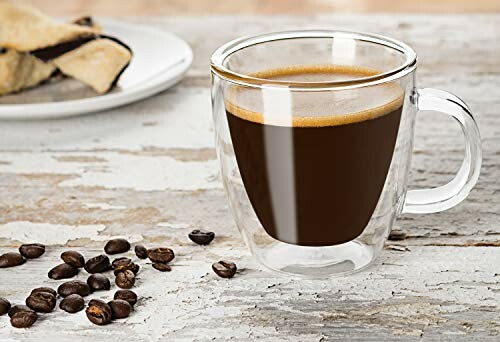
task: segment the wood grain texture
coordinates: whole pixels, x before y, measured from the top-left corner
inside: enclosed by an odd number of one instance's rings
[[[35,122],[0,122],[0,254],[32,239],[49,244],[47,255],[14,269],[0,269],[0,295],[20,304],[33,286],[57,286],[61,281],[50,280],[45,276],[63,250],[74,247],[88,257],[101,253],[106,239],[119,236],[151,246],[167,245],[178,254],[171,273],[160,273],[144,262],[136,290],[142,298],[132,316],[105,327],[93,327],[81,313],[70,315],[59,311],[46,315],[29,330],[14,330],[6,317],[0,317],[0,340],[97,340],[113,339],[142,341],[177,340],[286,340],[315,341],[357,339],[362,340],[498,340],[500,329],[500,167],[500,77],[498,33],[500,29],[500,15],[421,16],[417,15],[327,15],[258,17],[240,16],[137,18],[131,20],[173,31],[188,41],[195,51],[194,64],[182,84],[153,98],[107,112],[70,119]],[[395,224],[408,235],[403,241],[390,241],[377,264],[367,271],[344,279],[299,281],[265,271],[252,260],[231,218],[218,174],[218,166],[213,149],[208,66],[209,54],[220,44],[241,35],[297,27],[339,27],[386,34],[404,40],[416,49],[420,57],[418,86],[444,88],[462,97],[477,115],[483,139],[484,161],[480,181],[468,199],[453,210],[433,215],[404,215]],[[437,186],[450,179],[462,162],[462,138],[455,123],[434,113],[421,113],[418,118],[411,187]],[[222,259],[236,260],[241,271],[231,280],[218,279],[209,269],[212,262]],[[186,236],[195,227],[215,231],[217,238],[209,247],[194,246]],[[96,294],[91,297],[111,298],[113,292]],[[87,275],[83,270],[78,278],[85,279]]]
[[[474,1],[466,0],[401,0],[397,1],[389,0],[255,0],[234,0],[230,1],[210,0],[125,0],[67,0],[63,1],[45,0],[15,0],[15,2],[33,5],[53,15],[80,15],[84,14],[121,16],[128,15],[140,15],[157,16],[161,15],[172,16],[228,14],[278,14],[301,15],[333,12],[374,13],[397,13],[401,12],[414,13],[440,13],[444,14],[480,12],[484,13],[500,11],[500,2],[493,0],[478,0]]]

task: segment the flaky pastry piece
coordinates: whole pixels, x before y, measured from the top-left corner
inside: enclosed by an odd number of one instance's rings
[[[90,86],[97,92],[102,94],[108,92],[128,65],[132,56],[130,50],[112,40],[105,38],[98,38],[87,43],[78,48],[64,54],[52,60],[52,63],[64,74],[74,78]]]
[[[53,20],[52,18],[33,8],[25,6],[2,2],[0,5],[0,44],[3,48],[12,49],[21,52],[30,51],[55,45],[62,42],[68,41],[87,36],[91,36],[98,33],[93,27],[85,26],[69,23],[59,23]]]
[[[50,79],[55,75],[59,74],[58,69],[55,64],[48,61],[46,62],[34,56],[28,52],[20,52],[12,49],[0,48],[0,96],[21,91],[25,89],[34,87]],[[92,27],[96,32],[100,32],[101,28],[94,23],[91,17],[82,17],[73,21],[74,24],[83,26]]]
[[[15,50],[5,50],[5,52],[0,55],[0,95],[17,92],[27,88],[33,87],[49,79],[57,71],[57,67],[51,63],[46,63],[27,53],[14,51]]]
[[[64,75],[72,77],[91,87],[100,94],[108,92],[115,84],[132,59],[132,51],[128,46],[115,38],[109,37],[101,34],[101,27],[93,22],[91,17],[82,17],[69,24],[61,24],[56,22],[51,18],[32,8],[5,3],[0,3],[0,48],[7,52],[0,55],[0,67],[5,66],[4,74],[0,73],[0,83],[7,81],[0,91],[0,95],[18,91],[39,84],[48,78],[59,69]]]

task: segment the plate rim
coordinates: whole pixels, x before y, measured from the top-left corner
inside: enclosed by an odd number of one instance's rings
[[[193,60],[193,51],[187,42],[175,34],[158,28],[132,22],[126,22],[110,19],[100,20],[104,27],[109,26],[117,27],[127,30],[133,29],[157,35],[167,36],[177,42],[182,50],[182,57],[173,65],[166,67],[147,80],[136,85],[122,92],[105,94],[89,98],[55,102],[47,102],[23,104],[0,104],[0,120],[24,120],[51,119],[75,116],[106,110],[132,103],[156,94],[172,86],[181,80],[191,65]]]

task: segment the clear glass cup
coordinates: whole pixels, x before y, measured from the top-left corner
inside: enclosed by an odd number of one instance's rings
[[[381,252],[397,216],[403,213],[433,213],[451,208],[466,198],[478,179],[481,165],[480,135],[474,117],[465,103],[452,94],[440,90],[415,88],[416,54],[408,45],[393,39],[377,35],[344,31],[312,30],[279,32],[238,39],[225,44],[214,53],[211,60],[213,117],[215,125],[216,147],[221,167],[222,178],[237,225],[254,256],[267,268],[293,275],[309,277],[324,277],[348,274],[366,268]],[[430,189],[407,190],[407,182],[412,154],[415,118],[418,111],[437,111],[453,117],[460,126],[465,137],[465,158],[455,178],[446,185]]]

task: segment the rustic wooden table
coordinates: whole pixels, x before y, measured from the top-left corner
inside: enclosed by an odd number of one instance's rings
[[[187,40],[195,51],[195,61],[185,80],[167,92],[136,104],[106,112],[71,119],[35,122],[0,122],[0,252],[14,250],[21,242],[36,241],[49,245],[45,256],[12,269],[0,269],[0,295],[21,304],[33,286],[56,286],[62,282],[47,279],[47,271],[59,262],[59,253],[70,248],[80,250],[87,258],[102,253],[105,240],[119,236],[151,246],[168,245],[178,253],[171,273],[159,273],[144,263],[135,290],[142,297],[131,317],[101,328],[90,323],[83,312],[71,315],[58,310],[44,316],[29,330],[12,329],[6,317],[0,317],[0,340],[124,340],[144,341],[169,340],[252,340],[257,339],[311,341],[358,339],[390,340],[394,339],[497,340],[500,333],[500,166],[500,43],[500,14],[455,15],[312,15],[302,16],[250,16],[170,17],[123,19],[171,30]],[[466,202],[442,214],[402,216],[395,225],[407,234],[402,241],[390,241],[377,264],[367,271],[343,279],[321,280],[295,280],[262,270],[250,256],[232,220],[218,174],[218,165],[214,151],[210,104],[208,60],[214,48],[235,37],[256,32],[305,27],[318,28],[344,28],[381,33],[399,38],[414,46],[420,56],[419,85],[447,89],[462,97],[477,115],[483,138],[484,160],[480,181]],[[421,113],[418,119],[411,186],[426,187],[441,184],[453,176],[462,159],[462,137],[453,121],[433,113]],[[211,271],[210,264],[220,259],[236,260],[241,270],[232,280],[218,279]],[[216,231],[217,239],[208,247],[196,246],[188,240],[187,233],[196,227]],[[110,298],[113,291],[93,296]],[[88,276],[83,270],[77,278],[84,279]]]

